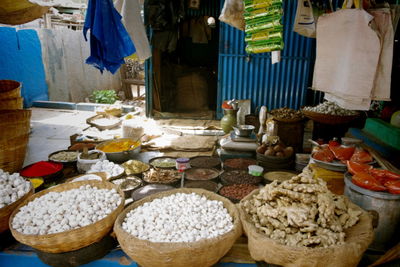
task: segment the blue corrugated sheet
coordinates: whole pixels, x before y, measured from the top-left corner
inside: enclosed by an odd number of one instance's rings
[[[230,99],[251,99],[253,111],[256,106],[266,105],[270,109],[286,106],[292,108],[297,109],[306,103],[306,93],[308,85],[313,57],[312,52],[314,48],[314,40],[309,38],[302,37],[293,31],[293,22],[295,17],[297,1],[284,1],[284,15],[283,19],[284,27],[284,39],[285,47],[282,53],[281,62],[276,64],[271,64],[270,53],[247,55],[245,51],[244,32],[238,30],[224,23],[220,24],[219,84],[218,87],[218,117],[221,117],[222,113],[220,104],[223,100]]]

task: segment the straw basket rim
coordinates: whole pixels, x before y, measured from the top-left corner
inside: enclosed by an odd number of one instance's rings
[[[309,111],[303,109],[302,111],[305,116],[310,119],[317,122],[322,123],[335,125],[333,124],[340,124],[347,123],[359,117],[360,113],[355,114],[357,115],[343,115],[345,116],[340,115],[336,115],[326,114],[310,111]]]
[[[24,180],[29,182],[30,186],[30,190],[20,198],[14,202],[2,208],[0,208],[0,233],[9,229],[9,219],[15,209],[24,201],[32,195],[34,194],[34,187],[31,181],[30,180],[23,177]]]
[[[125,198],[123,192],[115,185],[109,182],[93,180],[87,181],[80,181],[60,184],[56,186],[41,191],[31,196],[24,201],[15,209],[10,217],[9,224],[9,228],[14,238],[22,243],[30,246],[41,251],[52,253],[58,253],[72,251],[85,247],[98,241],[99,240],[112,229],[115,219],[124,207]],[[24,206],[35,199],[44,195],[50,192],[63,192],[78,188],[86,185],[90,185],[102,189],[115,189],[121,197],[121,204],[104,218],[92,224],[67,231],[57,233],[42,235],[29,235],[20,233],[12,227],[12,222],[15,216],[20,210]],[[85,240],[81,234],[85,232],[90,234],[86,240]]]

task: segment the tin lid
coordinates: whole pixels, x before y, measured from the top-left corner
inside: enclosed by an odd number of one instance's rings
[[[175,160],[177,161],[175,162],[180,163],[188,163],[189,162],[189,158],[179,158]]]

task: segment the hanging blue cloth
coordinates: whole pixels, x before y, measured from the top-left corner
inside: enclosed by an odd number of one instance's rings
[[[114,74],[124,62],[124,58],[133,54],[136,50],[130,37],[121,21],[121,16],[114,7],[112,0],[89,0],[88,7],[83,32],[86,42],[87,40],[87,32],[90,28],[90,54],[85,63],[93,65],[103,73],[104,68]]]

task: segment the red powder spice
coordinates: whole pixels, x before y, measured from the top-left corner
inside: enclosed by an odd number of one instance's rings
[[[53,174],[61,170],[63,166],[62,163],[51,162],[47,161],[41,161],[31,165],[24,169],[20,172],[21,175],[27,177],[40,177],[48,175]]]

